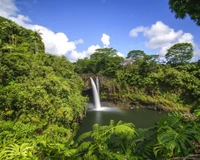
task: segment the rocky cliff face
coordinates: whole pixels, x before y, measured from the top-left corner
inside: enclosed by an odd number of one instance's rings
[[[100,88],[104,88],[105,87],[107,82],[108,82],[109,79],[107,77],[100,75],[96,74],[98,75],[92,74],[80,74],[79,76],[81,77],[84,82],[84,91],[86,91],[90,89],[91,89],[90,77],[94,79],[97,77],[99,78],[99,83],[100,81],[99,85],[100,83]]]
[[[90,78],[91,76],[95,81],[95,79],[98,75],[99,81],[100,91],[100,95],[101,103],[104,105],[113,105],[117,107],[126,108],[130,108],[133,103],[130,99],[124,96],[123,95],[124,89],[122,92],[122,90],[115,80],[107,78],[107,77],[101,75],[87,74],[82,74],[78,76],[80,76],[84,82],[84,86],[83,93],[84,96],[88,96],[90,99],[91,102],[92,100],[92,92]]]

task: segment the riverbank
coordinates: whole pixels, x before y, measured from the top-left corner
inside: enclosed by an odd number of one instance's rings
[[[140,96],[133,94],[129,94],[121,96],[119,95],[108,95],[102,94],[101,98],[102,104],[105,104],[111,106],[115,106],[119,108],[134,109],[147,109],[154,110],[160,112],[181,111],[179,112],[186,113],[190,113],[190,111],[192,107],[188,105],[183,106],[185,105],[174,103],[168,100],[161,97],[152,97],[145,95]]]
[[[169,108],[158,106],[150,105],[144,105],[146,106],[142,105],[138,104],[139,105],[131,105],[127,103],[121,102],[116,103],[115,101],[115,103],[110,101],[105,101],[101,102],[102,106],[114,106],[118,108],[129,109],[147,109],[156,111],[161,112],[179,111],[183,113],[185,113],[189,114],[190,112],[191,111],[187,108],[183,108],[183,107],[178,109],[174,109],[169,107]]]

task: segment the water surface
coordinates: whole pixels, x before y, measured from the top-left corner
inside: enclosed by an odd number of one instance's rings
[[[79,135],[85,132],[90,131],[92,130],[92,126],[96,123],[100,124],[101,125],[109,125],[110,120],[114,120],[116,123],[121,120],[124,122],[130,122],[134,124],[136,128],[145,128],[154,126],[154,124],[160,120],[166,113],[160,113],[157,111],[150,110],[146,109],[120,109],[109,107],[103,107],[103,109],[101,110],[95,110],[90,106],[87,112],[86,111],[86,116],[83,120],[81,124],[80,128],[77,134],[78,135]]]

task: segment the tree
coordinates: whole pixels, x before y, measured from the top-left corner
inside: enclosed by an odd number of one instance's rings
[[[175,13],[175,17],[178,18],[184,19],[187,16],[185,15],[189,15],[192,20],[196,22],[195,23],[199,26],[200,26],[200,1],[198,0],[169,0],[169,7],[171,10],[171,12]]]
[[[34,44],[34,53],[37,53],[38,51],[38,42],[42,41],[41,35],[43,34],[39,32],[41,31],[39,30],[35,30],[35,31],[31,33],[31,39],[33,40]]]
[[[96,53],[94,53],[89,57],[92,59],[97,59],[95,60],[99,59],[103,59],[101,58],[106,59],[108,57],[116,56],[117,54],[117,50],[112,48],[98,48],[100,49],[96,49],[95,52]]]
[[[131,50],[128,54],[126,58],[130,58],[132,60],[142,59],[147,55],[143,52],[145,51],[139,50]]]
[[[17,24],[13,22],[11,23],[7,21],[4,21],[3,23],[4,27],[3,25],[2,29],[4,33],[5,31],[4,35],[6,33],[8,36],[9,44],[17,45],[16,44],[16,34],[20,33],[19,32],[19,28],[20,28]]]
[[[190,43],[179,43],[172,46],[172,47],[167,50],[167,54],[165,56],[166,60],[167,58],[168,63],[173,64],[182,64],[187,62],[192,58],[193,54],[193,45]]]
[[[120,63],[124,61],[124,58],[118,56],[117,54],[117,50],[112,48],[98,48],[100,49],[96,49],[95,53],[90,56],[90,63],[91,61],[90,67],[94,68],[93,69],[93,73],[100,73],[107,76],[114,76],[118,68],[119,70],[120,66]]]
[[[145,58],[147,61],[159,61],[159,55],[146,55]]]
[[[90,72],[89,65],[90,59],[88,59],[87,57],[83,59],[78,59],[75,63],[75,72],[80,73],[78,74],[85,73],[89,73]]]

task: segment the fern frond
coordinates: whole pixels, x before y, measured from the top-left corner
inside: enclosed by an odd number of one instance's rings
[[[114,120],[110,120],[109,125],[109,127],[114,127],[115,124]]]
[[[79,143],[83,141],[87,138],[91,137],[92,133],[91,131],[84,133],[79,136],[77,140],[78,144]]]
[[[123,122],[121,120],[117,122],[119,123],[116,124],[116,126],[123,124]]]
[[[82,145],[78,146],[77,151],[80,152],[85,151],[83,150],[88,150],[89,148],[92,144],[92,143],[88,141],[89,142],[84,142],[80,144]]]
[[[76,154],[77,150],[75,149],[69,149],[71,150],[67,149],[64,151],[64,155],[67,157],[70,157]]]
[[[32,157],[33,148],[35,148],[28,143],[24,143],[19,146],[18,144],[9,144],[11,145],[4,147],[6,148],[2,150],[0,154],[2,156],[0,157],[2,160],[5,159],[15,159],[19,158],[17,159],[21,158]]]

